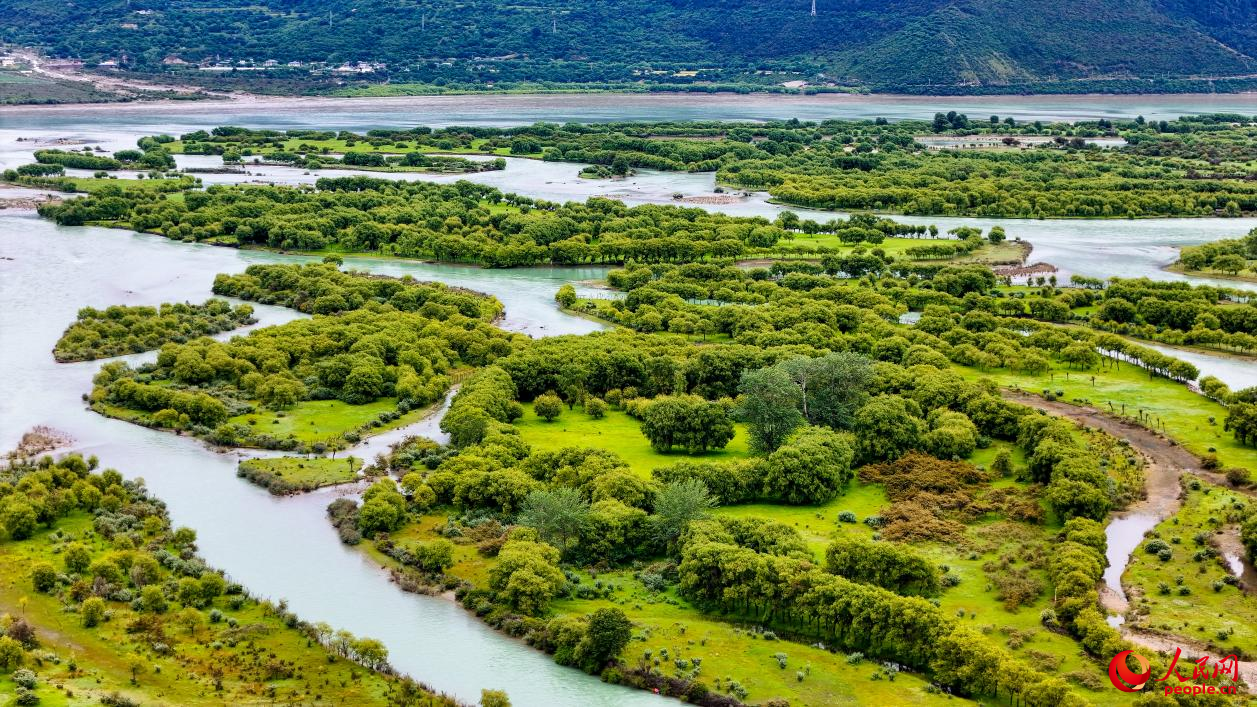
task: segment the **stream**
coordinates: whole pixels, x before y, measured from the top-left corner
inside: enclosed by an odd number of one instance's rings
[[[216,272],[239,272],[252,263],[301,262],[311,258],[180,243],[155,236],[91,227],[65,228],[12,209],[0,212],[0,430],[0,449],[12,448],[25,430],[41,423],[66,432],[75,440],[72,447],[133,478],[140,477],[168,504],[175,523],[196,528],[201,555],[259,596],[285,600],[305,621],[322,621],[386,643],[394,667],[462,700],[475,701],[482,688],[506,689],[516,706],[656,705],[657,696],[602,683],[492,630],[451,601],[403,593],[367,557],[341,545],[323,510],[341,490],[329,489],[292,497],[276,497],[234,476],[238,454],[217,453],[194,439],[143,428],[92,414],[81,399],[101,361],[57,365],[50,354],[54,343],[80,307],[205,300]],[[1026,118],[1155,117],[1218,110],[1257,113],[1257,96],[1181,97],[1066,97],[967,99],[908,99],[901,97],[712,97],[615,96],[473,97],[372,101],[261,101],[221,104],[0,109],[0,169],[30,161],[30,152],[61,138],[100,145],[109,151],[133,146],[137,137],[162,132],[174,134],[227,123],[263,127],[324,127],[358,130],[387,126],[470,124],[503,125],[550,121],[868,117],[929,117],[938,106]],[[1257,225],[1257,219],[1039,220],[900,217],[906,222],[987,227],[998,224],[1036,245],[1031,260],[1048,261],[1073,274],[1185,279],[1160,269],[1175,258],[1177,247],[1242,234]],[[389,275],[407,274],[493,294],[507,306],[503,327],[533,336],[589,333],[602,325],[561,313],[552,299],[560,284],[604,277],[605,267],[492,269],[354,256],[351,267]],[[672,194],[711,195],[715,186],[710,174],[644,172],[623,182],[577,178],[580,165],[508,158],[508,169],[464,177],[526,195],[559,201],[606,196],[632,203],[673,203]],[[295,168],[250,166],[246,179],[300,184],[318,178]],[[352,452],[369,460],[393,438],[425,430],[435,437],[438,416],[374,439]],[[783,210],[755,193],[730,205],[700,206],[735,214],[773,216]],[[1142,539],[1141,518],[1132,511],[1110,535],[1110,553],[1122,550],[1121,538]],[[1257,366],[1239,364],[1217,374],[1233,386],[1257,384]],[[280,308],[255,305],[260,327],[302,316]],[[459,176],[366,173],[399,178],[454,180]],[[239,175],[206,175],[206,183],[239,180]],[[1209,354],[1199,354],[1202,374],[1210,374]],[[1125,557],[1110,558],[1111,566],[1124,566]],[[185,166],[206,158],[180,157]]]

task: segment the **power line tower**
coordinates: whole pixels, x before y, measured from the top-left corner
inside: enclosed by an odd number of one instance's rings
[[[811,4],[811,8],[810,15],[814,17],[817,16],[816,0],[812,0]]]

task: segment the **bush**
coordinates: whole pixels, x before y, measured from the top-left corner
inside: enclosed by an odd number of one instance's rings
[[[1237,467],[1231,467],[1225,473],[1226,479],[1233,487],[1240,488],[1248,486],[1251,481],[1251,476],[1248,469]]]
[[[104,617],[105,613],[105,603],[100,597],[90,597],[83,602],[80,609],[83,626],[89,628],[93,627],[99,624]]]
[[[46,562],[42,562],[35,565],[31,571],[31,575],[32,581],[35,591],[46,594],[52,592],[55,588],[57,584],[58,576],[54,567],[50,564]]]
[[[534,412],[547,422],[552,422],[561,415],[563,408],[562,400],[552,392],[548,392],[537,397],[534,401]]]

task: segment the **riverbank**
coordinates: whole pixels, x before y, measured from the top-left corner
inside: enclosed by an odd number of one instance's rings
[[[1192,277],[1207,277],[1249,283],[1257,283],[1257,271],[1248,271],[1253,273],[1252,275],[1236,274],[1230,274],[1215,270],[1209,269],[1204,269],[1190,270],[1181,265],[1181,261],[1177,261],[1163,267],[1162,270],[1166,272],[1171,272]]]
[[[24,489],[48,487],[63,494],[73,482],[101,489],[120,506],[112,510],[92,508],[92,501],[48,511],[41,528],[12,525],[0,545],[0,606],[6,613],[0,693],[17,696],[13,704],[133,704],[157,701],[191,705],[266,703],[309,704],[394,704],[418,707],[460,707],[458,702],[399,675],[387,664],[388,651],[378,642],[300,620],[284,603],[256,598],[196,556],[196,532],[175,527],[159,499],[150,495],[142,484],[124,483],[118,471],[96,471],[94,462],[73,454],[54,462],[21,461],[6,472],[12,478],[44,477],[7,498],[9,506],[25,497],[38,504],[38,496]]]
[[[1123,579],[1132,555],[1155,526],[1178,513],[1183,505],[1182,479],[1196,476],[1223,487],[1230,486],[1223,475],[1205,467],[1198,457],[1161,435],[1127,420],[1115,418],[1097,410],[1044,399],[1022,391],[1004,390],[1005,398],[1104,431],[1127,443],[1145,459],[1145,497],[1112,516],[1106,530],[1109,566],[1104,572],[1104,583],[1098,587],[1099,603],[1110,615],[1110,623],[1118,626],[1124,638],[1139,646],[1170,654],[1177,648],[1189,648],[1203,653],[1207,648],[1198,638],[1137,629],[1126,625],[1125,614],[1131,610],[1133,600]],[[1250,685],[1257,684],[1257,661],[1241,663],[1242,674]],[[1257,493],[1252,488],[1237,491],[1257,500]]]

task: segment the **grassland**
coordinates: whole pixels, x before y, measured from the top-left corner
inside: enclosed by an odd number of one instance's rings
[[[1257,282],[1257,260],[1249,260],[1247,269],[1236,273],[1225,272],[1212,268],[1203,268],[1190,270],[1183,266],[1179,260],[1163,268],[1167,271],[1198,277],[1205,277],[1232,280],[1243,282]]]
[[[620,410],[608,410],[604,419],[597,420],[584,413],[579,407],[573,410],[564,409],[563,414],[552,423],[537,417],[530,407],[525,406],[525,415],[515,422],[521,436],[536,451],[552,451],[567,447],[594,447],[612,450],[626,461],[634,472],[645,478],[649,478],[651,469],[689,459],[710,462],[731,461],[748,457],[747,434],[743,426],[735,425],[735,435],[726,448],[699,455],[689,455],[679,451],[666,455],[653,450],[645,436],[641,433],[638,422]]]
[[[921,677],[902,673],[889,682],[881,665],[868,662],[849,663],[846,655],[797,642],[774,639],[753,617],[705,615],[677,594],[674,585],[661,591],[649,589],[641,580],[642,572],[653,571],[650,565],[635,564],[632,568],[596,573],[572,569],[583,583],[616,587],[609,597],[561,599],[553,604],[551,615],[583,615],[611,604],[622,609],[634,624],[634,640],[620,657],[627,667],[638,667],[646,659],[665,675],[692,670],[693,662],[680,669],[673,661],[700,658],[702,680],[720,692],[728,692],[730,679],[748,692],[750,704],[787,696],[793,705],[932,703],[941,696],[925,691]],[[1043,626],[1039,614],[1053,605],[1045,564],[1061,522],[1048,512],[1042,524],[1014,521],[991,512],[969,524],[961,541],[915,543],[917,550],[944,568],[954,583],[937,600],[946,612],[964,617],[990,642],[1008,649],[1026,663],[1063,677],[1096,705],[1122,705],[1122,695],[1108,688],[1102,666],[1087,658],[1075,640]],[[855,480],[840,496],[822,506],[790,506],[758,503],[717,508],[713,514],[781,523],[797,529],[817,562],[823,562],[826,545],[839,536],[875,537],[879,531],[862,521],[881,512],[891,503],[882,486]],[[662,455],[651,449],[632,418],[617,410],[609,410],[606,418],[594,421],[577,407],[548,424],[529,411],[515,426],[535,452],[570,446],[592,446],[617,452],[643,477],[653,468],[676,462],[678,455]],[[496,559],[478,553],[474,544],[455,538],[454,564],[447,574],[482,588]],[[438,538],[453,516],[448,509],[436,509],[388,536],[399,545],[429,542]],[[1029,574],[1041,584],[1033,599],[1010,609],[1002,598],[993,577],[1009,568]],[[1014,445],[998,441],[973,453],[970,462],[985,467],[1002,451],[1008,451],[1015,469],[1025,467],[1025,457]],[[1075,433],[1098,454],[1112,454],[1117,442],[1100,433],[1079,431]],[[989,488],[1035,495],[1035,486],[1010,476],[991,480]],[[728,450],[708,457],[725,460],[747,457],[742,429]],[[366,541],[358,547],[382,566],[397,568],[397,563]],[[1115,476],[1132,472],[1114,463],[1108,467]],[[839,520],[844,511],[855,514],[855,523]],[[786,668],[779,667],[777,653],[786,654]],[[1131,478],[1114,478],[1119,486],[1132,484]]]
[[[280,438],[293,437],[302,442],[313,442],[333,440],[348,432],[367,426],[382,413],[395,410],[397,401],[392,398],[382,398],[369,403],[354,405],[338,400],[312,400],[302,401],[288,410],[278,411],[259,409],[255,412],[230,418],[227,422],[245,424],[255,428],[256,432]],[[387,427],[381,426],[380,431],[413,421],[419,417],[418,411],[403,416]]]
[[[381,422],[379,415],[396,411],[396,398],[381,398],[369,403],[354,405],[338,400],[316,400],[302,401],[288,410],[276,411],[259,407],[255,412],[234,416],[227,423],[247,426],[253,435],[266,435],[278,442],[290,439],[302,444],[324,443],[329,448],[342,447],[348,440],[369,436],[417,422],[432,411],[428,408],[409,411],[388,422]],[[150,427],[159,427],[152,413],[96,401],[92,406],[93,410],[103,415]],[[265,448],[293,449],[291,446],[269,446]],[[231,445],[249,447],[246,442]]]
[[[1132,604],[1127,616],[1133,626],[1180,636],[1216,647],[1223,655],[1230,652],[1251,656],[1257,654],[1257,598],[1225,580],[1230,574],[1216,546],[1219,535],[1227,528],[1251,516],[1253,500],[1233,490],[1225,489],[1191,477],[1185,477],[1183,506],[1175,514],[1158,524],[1132,556],[1122,580]],[[1170,547],[1169,560],[1147,552],[1148,544],[1158,539]],[[1218,632],[1227,626],[1235,633],[1223,636]]]
[[[1127,364],[1089,371],[1070,370],[1064,363],[1054,363],[1049,371],[1040,375],[1024,374],[1003,369],[984,371],[962,367],[957,368],[967,379],[988,378],[1002,386],[1019,388],[1029,392],[1051,391],[1062,401],[1090,407],[1135,421],[1169,436],[1191,452],[1201,456],[1216,452],[1223,467],[1237,466],[1257,469],[1257,449],[1243,446],[1222,428],[1227,412],[1223,406],[1191,391],[1184,385],[1165,378],[1155,377],[1135,365]]]
[[[273,494],[281,495],[313,490],[321,487],[351,482],[357,478],[363,462],[358,457],[347,456],[342,458],[322,457],[288,457],[249,459],[241,461],[238,468],[238,476],[267,489]]]
[[[0,609],[10,617],[23,619],[34,627],[40,646],[32,654],[39,662],[25,666],[38,674],[40,704],[47,706],[100,704],[102,697],[116,693],[142,704],[212,705],[235,704],[384,704],[392,698],[397,683],[347,660],[331,656],[301,632],[286,625],[284,610],[237,594],[217,597],[204,609],[204,616],[213,612],[222,618],[198,623],[191,630],[176,619],[177,611],[149,616],[148,623],[137,623],[143,614],[124,602],[108,600],[104,621],[88,629],[77,612],[69,611],[58,597],[33,591],[29,571],[39,561],[62,567],[61,554],[69,540],[83,544],[94,556],[111,549],[114,545],[93,531],[93,517],[79,511],[57,523],[55,530],[42,530],[28,540],[0,542]],[[11,674],[0,675],[0,695],[15,693]]]

